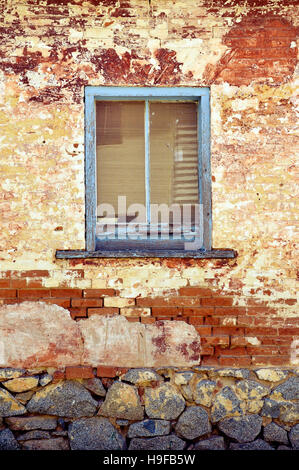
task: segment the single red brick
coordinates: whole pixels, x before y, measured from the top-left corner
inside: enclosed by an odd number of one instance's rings
[[[121,375],[125,374],[128,370],[127,368],[119,367],[121,368],[106,366],[98,366],[97,369],[97,376],[100,377],[111,378],[118,377]]]
[[[70,308],[68,309],[70,313],[72,318],[74,319],[78,317],[87,317],[87,309],[85,308]]]
[[[271,319],[265,316],[261,318],[253,317],[254,319],[254,326],[263,327],[268,327],[270,322],[272,328],[284,327],[284,320],[282,317],[281,319],[275,318],[271,318]]]
[[[238,346],[242,347],[246,346],[250,344],[247,339],[243,336],[233,336],[231,339],[231,345],[234,346]]]
[[[252,364],[255,365],[284,365],[282,366],[288,365],[290,360],[290,356],[279,356],[276,355],[272,356],[252,356]]]
[[[70,367],[66,367],[66,378],[67,380],[76,379],[85,379],[94,378],[94,375],[92,367],[84,366],[68,366]]]
[[[210,336],[212,334],[212,330],[211,327],[205,326],[195,326],[196,331],[198,332],[200,336]],[[189,320],[191,320],[190,318]],[[190,324],[192,324],[191,322]]]
[[[183,308],[183,316],[202,316],[213,315],[215,310],[214,307],[196,307],[194,308]]]
[[[242,316],[238,316],[237,318],[237,322],[238,326],[244,326],[242,327],[250,326],[254,324],[254,318],[249,316],[245,316],[246,315]]]
[[[272,308],[268,307],[261,307],[255,306],[257,307],[247,307],[247,314],[250,315],[260,316],[261,315],[274,315],[276,314],[276,310]]]
[[[153,317],[141,317],[141,323],[147,324],[151,324],[155,323],[156,319]]]
[[[7,279],[0,279],[0,286],[1,290],[3,288],[15,287],[11,285],[11,281]]]
[[[229,346],[230,341],[229,336],[212,336],[203,338],[205,340],[206,344],[213,346]]]
[[[74,297],[81,298],[82,296],[82,291],[81,289],[61,288],[52,288],[51,291],[51,296],[54,297],[65,297],[76,298]]]
[[[204,318],[204,323],[205,325],[209,325],[213,326],[215,325],[219,325],[220,322],[220,318],[218,317],[208,316]]]
[[[200,301],[201,301],[200,297],[180,297],[172,296],[170,297],[160,297],[150,298],[152,297],[144,298],[137,298],[136,300],[137,306],[148,307],[187,307],[200,306]]]
[[[21,271],[20,274],[21,277],[38,277],[36,278],[43,277],[49,277],[49,271],[47,270],[31,270],[27,271]]]
[[[204,366],[218,366],[219,364],[219,362],[217,358],[212,356],[213,357],[207,356],[202,356],[201,359],[201,365]]]
[[[289,318],[285,319],[285,327],[293,327],[293,325],[298,326],[299,324],[299,317],[294,317],[296,318]]]
[[[55,304],[64,308],[69,308],[70,306],[70,299],[64,298],[66,299],[45,298],[47,299],[44,299],[45,302],[51,304]]]
[[[102,307],[103,303],[103,299],[92,299],[88,298],[90,299],[72,299],[71,302],[72,307]]]
[[[278,336],[277,333],[277,328],[270,328],[254,327],[252,328],[245,328],[245,335],[248,336],[268,336],[266,335],[273,336]]]
[[[19,279],[15,280],[11,280],[11,287],[14,288],[18,289],[22,288],[26,288],[27,286],[27,280],[25,279]]]
[[[188,318],[188,323],[194,325],[204,325],[204,317],[191,317],[187,318],[186,316],[186,321]]]
[[[237,347],[233,348],[223,349],[219,347],[215,347],[215,353],[216,355],[225,356],[246,356],[248,355],[247,351],[245,347]]]
[[[228,357],[220,357],[219,360],[219,364],[222,366],[237,367],[241,367],[250,366],[251,364],[251,358],[250,356],[238,357],[232,357],[226,356]]]
[[[56,370],[52,375],[53,379],[52,382],[56,382],[62,380],[66,379],[65,378],[65,371],[63,370]]]
[[[239,336],[244,335],[245,331],[245,329],[241,327],[220,326],[218,327],[213,327],[213,335],[235,335]]]
[[[202,343],[200,352],[201,356],[212,356],[214,354],[214,350],[213,346],[207,345]]]
[[[273,346],[268,345],[270,346],[247,346],[247,351],[249,355],[254,356],[252,355],[259,356],[267,356],[279,354],[279,346]]]
[[[284,303],[288,305],[296,305],[297,303],[297,299],[282,299],[284,300],[280,303]]]
[[[30,288],[43,288],[43,284],[42,281],[36,280],[31,280],[27,281],[27,287]]]
[[[32,299],[45,298],[50,297],[50,290],[48,289],[20,289],[18,292],[18,296],[19,298],[28,299]]]
[[[216,307],[215,310],[215,315],[218,315],[237,316],[246,314],[246,308],[244,307]]]
[[[285,355],[285,356],[290,354],[290,345],[286,346],[279,346],[279,354],[281,355]]]
[[[257,337],[261,342],[264,345],[290,345],[292,340],[292,337],[288,336],[282,337],[284,336],[264,336],[266,337],[261,336],[257,336]]]
[[[115,290],[111,288],[106,288],[108,289],[87,289],[83,290],[83,297],[86,298],[95,298],[109,296],[114,296],[115,294]]]
[[[178,316],[182,314],[182,308],[174,307],[152,307],[152,315],[156,317],[159,316],[167,316],[174,317]]]
[[[202,298],[201,305],[204,306],[218,306],[222,307],[227,306],[232,306],[233,302],[233,298],[231,297],[216,297],[210,298],[206,297],[208,298]],[[216,314],[218,313],[216,312],[215,312]]]
[[[212,292],[211,290],[207,288],[193,287],[183,287],[179,289],[179,294],[182,296],[193,296],[206,297],[210,297],[212,296]]]
[[[278,331],[279,335],[280,335],[289,336],[287,335],[294,336],[299,336],[299,328],[292,327],[288,328],[287,327],[283,328],[279,328]]]
[[[0,298],[3,299],[16,298],[17,295],[17,291],[14,289],[0,289]]]
[[[88,308],[87,310],[88,316],[95,315],[118,315],[119,313],[119,308],[115,307],[103,307],[101,308]]]
[[[129,322],[133,322],[131,323],[138,322],[140,321],[140,318],[138,317],[126,317],[126,320]]]

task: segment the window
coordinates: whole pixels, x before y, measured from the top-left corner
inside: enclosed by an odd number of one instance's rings
[[[56,256],[60,258],[73,257],[143,257],[147,256],[174,257],[235,257],[234,250],[213,250],[211,236],[212,219],[211,206],[210,141],[210,121],[209,88],[180,88],[102,87],[85,87],[85,154],[86,216],[86,250],[58,250]]]

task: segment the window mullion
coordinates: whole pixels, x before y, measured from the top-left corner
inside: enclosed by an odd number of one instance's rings
[[[150,224],[150,142],[149,140],[150,136],[150,132],[149,109],[149,101],[148,98],[145,102],[145,188],[146,210],[146,218],[147,224]]]

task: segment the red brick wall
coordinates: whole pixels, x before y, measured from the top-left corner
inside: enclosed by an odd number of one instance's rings
[[[249,297],[246,306],[234,306],[233,297],[212,289],[197,287],[181,287],[178,292],[170,296],[126,298],[119,297],[120,293],[117,289],[108,288],[104,289],[83,289],[63,287],[49,288],[43,288],[43,280],[49,276],[49,272],[45,270],[25,271],[7,272],[5,277],[0,280],[0,305],[13,304],[25,301],[40,301],[56,304],[69,310],[73,320],[81,320],[92,315],[125,315],[128,321],[135,322],[152,323],[158,320],[175,320],[184,321],[194,326],[200,335],[202,344],[202,364],[228,366],[285,365],[290,363],[290,350],[292,341],[299,336],[298,318],[288,319],[281,318],[273,319],[269,327],[269,317],[274,313],[272,309],[255,301]],[[78,275],[84,279],[84,270],[78,270]]]

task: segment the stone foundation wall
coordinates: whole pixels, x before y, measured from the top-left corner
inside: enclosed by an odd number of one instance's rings
[[[191,368],[130,369],[107,367],[69,367],[65,369],[42,368],[29,370],[8,368],[0,368],[0,450],[24,449],[29,450],[66,450],[70,449],[93,450],[138,450],[142,449],[173,450],[234,450],[243,449],[248,450],[299,449],[299,371],[292,369],[261,368],[257,369],[218,369],[211,367],[200,366]]]

